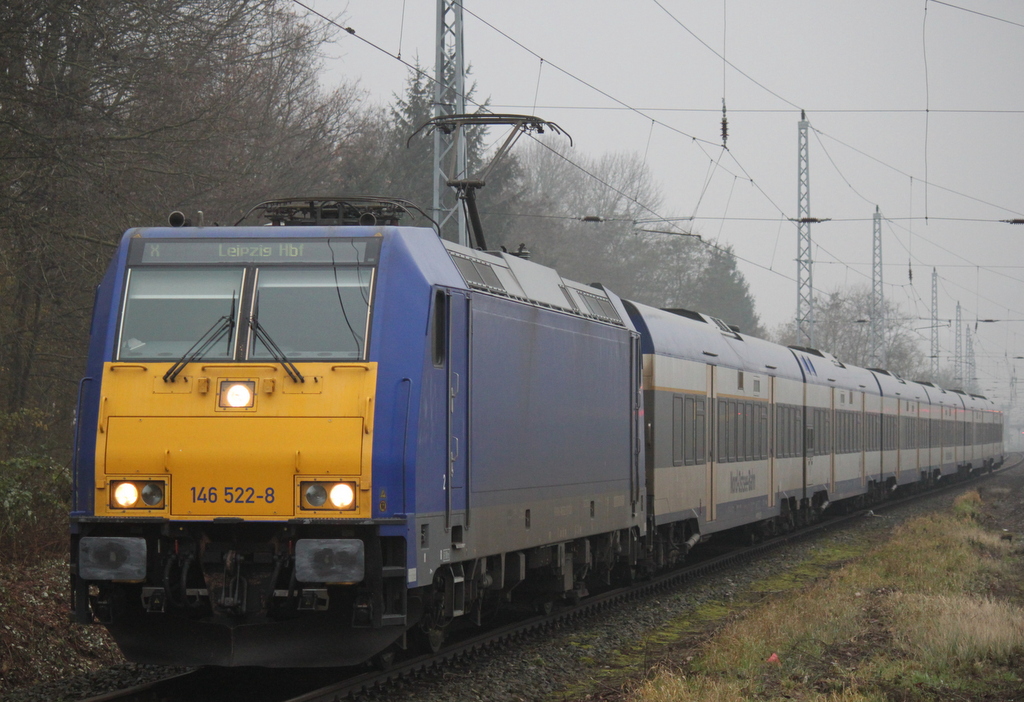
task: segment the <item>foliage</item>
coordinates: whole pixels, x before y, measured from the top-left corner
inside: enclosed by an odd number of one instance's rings
[[[344,183],[344,191],[376,194],[397,197],[411,201],[436,219],[438,214],[432,212],[434,179],[434,140],[432,130],[422,129],[434,115],[434,84],[425,68],[416,62],[409,72],[404,93],[393,97],[393,103],[389,108],[376,111],[345,148],[351,157],[338,162],[338,181]],[[474,127],[466,130],[467,173],[461,177],[473,177],[487,160],[485,149],[486,129]],[[486,191],[488,198],[499,195],[506,179],[500,170],[495,179],[489,179]],[[445,187],[442,197],[442,207],[450,207],[454,201],[454,191]],[[414,216],[407,224],[431,226],[425,219],[418,219]],[[467,102],[472,102],[476,85],[471,85],[467,91]],[[476,112],[486,110],[486,102]]]
[[[614,153],[592,158],[569,153],[563,140],[552,138],[537,141],[528,148],[519,162],[519,178],[522,186],[515,238],[506,237],[500,242],[513,250],[521,243],[526,243],[536,261],[557,268],[563,276],[583,282],[600,282],[623,297],[662,308],[686,308],[717,316],[753,335],[761,332],[752,297],[730,250],[692,236],[648,232],[635,222],[650,218],[661,205],[661,196],[648,168],[636,154]],[[601,222],[581,221],[585,217],[601,217]]]
[[[0,553],[5,554],[4,562],[12,563],[33,561],[46,554],[58,555],[66,551],[68,542],[68,514],[70,506],[71,476],[67,466],[59,464],[46,457],[21,457],[0,462]]]
[[[81,374],[92,294],[116,240],[127,227],[160,223],[170,210],[205,210],[206,222],[231,221],[260,198],[327,187],[338,144],[345,139],[358,104],[358,93],[347,86],[323,95],[318,82],[318,51],[328,32],[296,17],[285,0],[171,0],[80,3],[74,0],[16,0],[0,5],[0,158],[5,163],[0,186],[0,411],[38,410],[69,428],[77,378]]]

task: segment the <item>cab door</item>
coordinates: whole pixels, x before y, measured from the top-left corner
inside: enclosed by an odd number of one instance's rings
[[[470,298],[464,291],[451,291],[447,298],[448,306],[448,401],[447,442],[448,456],[445,480],[446,502],[446,530],[456,527],[459,531],[468,523],[468,498],[469,470],[471,449],[469,445],[470,427],[470,366],[471,360],[470,345],[471,331]],[[458,534],[453,534],[453,542],[461,542]]]

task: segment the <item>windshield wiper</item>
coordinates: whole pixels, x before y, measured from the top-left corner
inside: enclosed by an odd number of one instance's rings
[[[230,341],[230,334],[233,330],[235,325],[235,291],[233,291],[231,306],[229,314],[219,318],[163,376],[164,382],[174,382],[182,370],[190,363],[202,357],[218,342],[227,334]]]
[[[174,382],[176,378],[187,365],[203,356],[234,327],[233,316],[222,316],[214,324],[163,376],[164,382]]]
[[[249,318],[249,324],[254,333],[255,337],[266,347],[275,361],[281,364],[293,382],[300,383],[305,383],[304,377],[293,363],[289,361],[281,349],[273,340],[265,329],[258,321],[255,314]]]

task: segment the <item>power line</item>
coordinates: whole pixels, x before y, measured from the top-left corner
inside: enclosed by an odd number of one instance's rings
[[[657,6],[685,31],[713,54],[740,74],[765,91],[778,99],[796,109],[801,109],[798,105],[775,92],[755,79],[728,60],[698,36],[676,17],[657,0],[651,0]]]
[[[694,136],[665,123],[655,120],[640,110],[634,107],[556,64],[546,59],[539,54],[463,5],[463,11],[476,19],[489,28],[532,56],[545,62],[545,64],[551,67],[588,88],[618,104],[621,108],[635,113],[663,127],[695,141],[717,146],[714,142]]]
[[[905,177],[913,178],[930,186],[1000,210],[1011,213],[1024,216],[1024,213],[990,202],[981,199],[929,181],[916,178],[910,174],[835,137],[812,127],[816,133],[833,141]],[[963,219],[957,221],[979,221],[970,219]],[[938,219],[925,217],[924,220]]]
[[[939,0],[932,0],[930,1],[936,4],[941,5],[962,11],[968,13],[973,14],[1000,22],[1023,28],[1024,28],[1024,24],[1019,23],[1009,20],[973,10]]]
[[[706,145],[711,145],[717,149],[719,145],[708,140],[702,139],[650,117],[649,112],[700,112],[717,110],[694,108],[636,108],[572,74],[558,66],[552,66],[557,70],[618,104],[614,107],[563,106],[560,109],[591,110],[597,109],[629,111],[640,115],[651,122],[689,139],[700,149],[711,166],[719,168],[733,176],[734,182],[741,177],[724,166],[721,162],[721,153],[714,157],[706,151]],[[773,218],[692,216],[691,221],[705,220],[730,221],[778,221],[781,228],[784,221],[791,221],[791,218],[785,216],[785,210],[777,204],[749,174],[732,151],[728,151],[732,161],[746,180],[779,212],[780,216]],[[344,26],[314,10],[299,0],[292,0],[296,4],[316,16],[402,64],[421,77],[433,84],[434,79],[418,67],[402,59],[400,54],[396,55],[357,34],[353,28]],[[837,164],[822,143],[822,137],[826,137],[898,173],[905,175],[902,171],[867,153],[815,128],[816,135],[824,151],[848,186],[863,199],[867,200],[840,171]],[[557,155],[588,176],[634,203],[645,211],[658,216],[656,212],[633,197],[610,184],[562,154]],[[880,114],[878,113],[895,113],[918,114],[923,111],[916,109],[897,109],[893,110],[871,109],[845,109],[841,110],[820,110],[819,112]],[[468,9],[463,10],[528,53],[543,61],[541,56]],[[793,278],[764,265],[739,255],[734,251],[728,251],[734,258],[747,264],[774,274],[791,282],[796,282]],[[939,112],[970,114],[1024,114],[1024,110],[983,110],[959,109],[957,110],[933,110]],[[892,221],[912,221],[916,219],[964,222],[996,222],[990,219],[945,217],[941,218],[909,218],[886,218]],[[835,261],[821,260],[822,264],[841,265],[858,275],[865,275],[826,249],[818,245],[816,249],[830,257]],[[1022,214],[1015,211],[956,191],[946,187],[928,183],[938,188],[999,209],[1016,214]],[[787,104],[796,107],[794,104],[764,86],[729,62],[725,62],[739,73]],[[766,113],[788,113],[788,109],[740,109],[733,112]],[[838,222],[852,222],[867,221],[868,218],[834,219]],[[716,244],[705,241],[705,245],[723,252],[728,250]],[[698,37],[692,35],[717,56],[722,57]],[[693,33],[674,17],[671,18],[688,32]],[[939,246],[939,248],[964,260],[961,256]],[[661,9],[671,16],[660,3],[654,0]],[[1009,265],[1002,268],[1014,268]],[[951,284],[961,287],[949,280]]]
[[[638,107],[587,105],[546,104],[531,106],[537,108],[555,110],[586,111],[628,111],[682,113],[721,113],[721,107],[708,108],[694,107],[664,107],[648,106]],[[924,114],[927,110],[920,108],[806,108],[805,111],[816,115],[827,114],[895,114],[918,115]],[[1024,110],[1016,109],[999,109],[967,108],[955,109],[933,108],[927,111],[933,114],[963,114],[1024,115]],[[760,114],[794,114],[795,110],[791,108],[737,108],[729,107],[729,113]],[[509,110],[525,109],[527,105],[507,104],[495,104],[491,107]]]

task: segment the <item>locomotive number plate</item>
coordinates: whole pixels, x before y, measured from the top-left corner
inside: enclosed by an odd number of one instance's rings
[[[245,504],[249,505],[262,503],[267,504],[273,504],[276,498],[274,487],[258,488],[250,487],[228,486],[219,487],[213,486],[203,487],[191,486],[190,491],[191,500],[192,504],[203,503]]]

